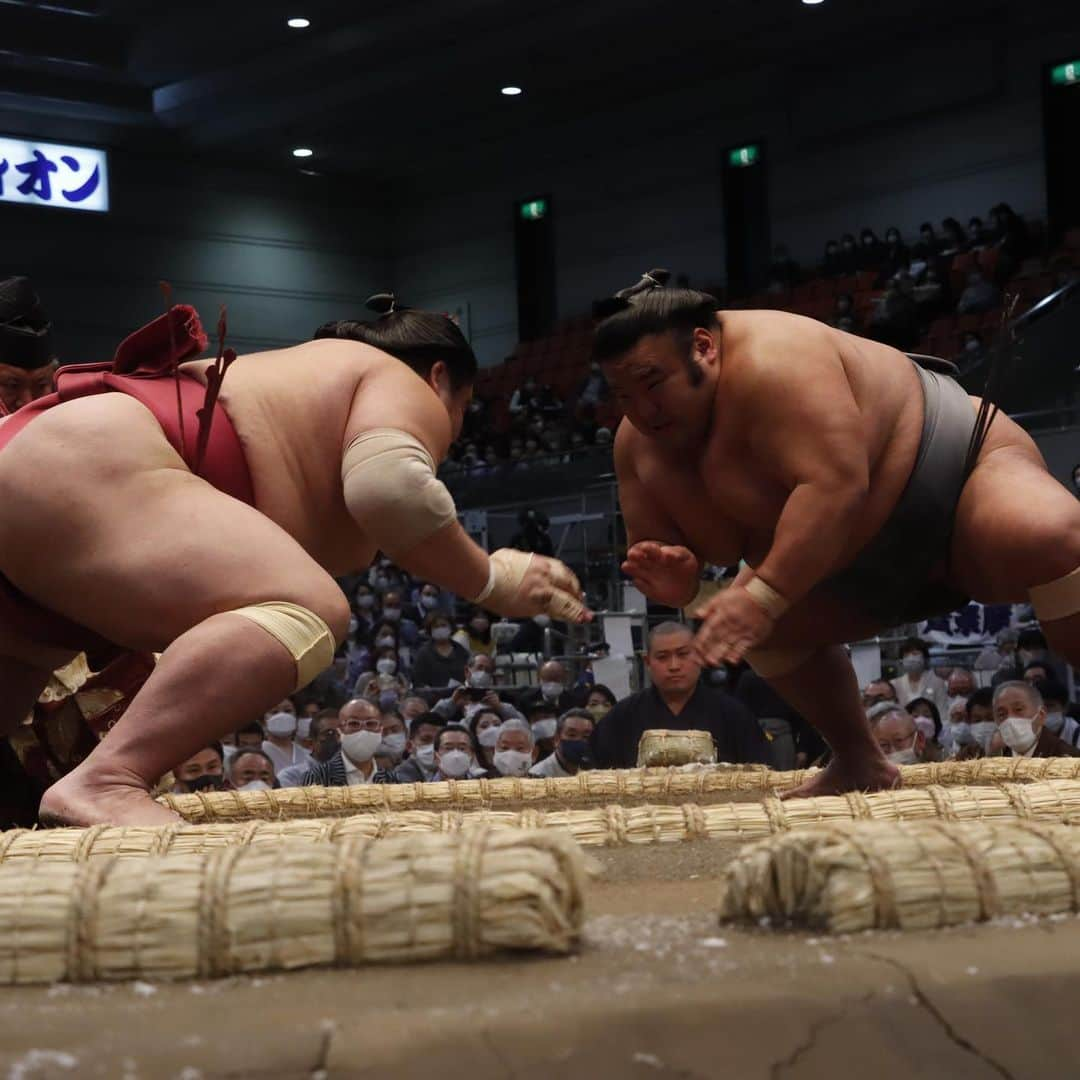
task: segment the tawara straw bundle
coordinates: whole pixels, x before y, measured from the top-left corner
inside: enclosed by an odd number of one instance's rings
[[[676,768],[583,772],[568,778],[498,778],[395,785],[364,785],[349,787],[303,787],[243,792],[234,791],[162,796],[160,801],[192,823],[247,820],[324,817],[373,810],[434,809],[476,809],[517,803],[544,802],[605,804],[630,799],[649,801],[691,800],[733,792],[767,792],[793,788],[815,773],[813,769],[779,773],[762,766],[720,767],[683,771]],[[1080,778],[1080,758],[998,758],[908,766],[901,768],[904,787],[1035,781]]]
[[[338,842],[352,837],[379,838],[404,834],[456,832],[478,824],[491,829],[564,830],[583,846],[603,846],[679,842],[702,838],[744,840],[846,820],[867,819],[901,822],[935,819],[958,821],[1038,820],[1049,823],[1080,823],[1080,781],[1055,781],[1038,784],[964,788],[936,787],[781,801],[771,796],[758,803],[624,807],[617,805],[587,809],[500,811],[433,811],[375,812],[335,818],[169,826],[149,828],[97,826],[87,829],[15,830],[0,834],[0,865],[61,860],[78,862],[97,857],[203,853],[225,847],[297,842]]]
[[[828,826],[775,838],[748,847],[725,868],[720,900],[721,921],[769,919],[843,934],[873,928],[927,929],[1020,914],[1045,915],[1080,911],[1080,829],[1031,822],[963,824],[941,823],[928,824],[857,823]]]
[[[641,767],[678,766],[694,763],[715,763],[717,759],[717,750],[711,733],[694,730],[683,731],[659,729],[651,729],[644,733],[639,742],[637,765]]]
[[[84,862],[17,862],[0,868],[0,983],[82,982],[139,978],[171,979],[318,966],[476,958],[500,950],[570,951],[581,930],[584,865],[581,851],[566,834],[476,829],[456,837],[406,836],[374,843],[358,836],[336,844],[295,843],[225,848],[204,854],[137,859],[105,858]]]

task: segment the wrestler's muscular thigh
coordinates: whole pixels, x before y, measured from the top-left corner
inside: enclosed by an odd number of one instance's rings
[[[43,415],[0,454],[0,503],[20,506],[20,513],[0,523],[0,569],[27,595],[123,646],[161,651],[181,634],[214,614],[266,600],[289,600],[317,612],[337,633],[347,616],[347,605],[332,578],[283,530],[254,509],[222,493],[189,472],[146,409],[125,395],[111,394],[70,402]]]

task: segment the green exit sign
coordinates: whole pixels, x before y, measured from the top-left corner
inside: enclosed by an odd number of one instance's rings
[[[729,165],[733,167],[749,167],[757,164],[760,158],[760,146],[752,144],[746,146],[735,148],[728,152],[728,157]]]
[[[535,199],[524,202],[520,204],[520,214],[523,220],[539,220],[545,218],[548,212],[548,204],[546,199]]]
[[[1054,66],[1051,72],[1051,81],[1053,85],[1067,85],[1080,83],[1080,59]]]

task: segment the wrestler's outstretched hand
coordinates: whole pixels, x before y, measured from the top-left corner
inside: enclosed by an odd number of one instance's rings
[[[715,667],[723,663],[737,664],[743,659],[747,651],[763,643],[772,631],[773,621],[745,587],[734,584],[718,594],[691,615],[704,620],[695,640],[695,645],[702,660],[709,666]]]
[[[545,613],[560,621],[583,623],[591,621],[593,616],[584,603],[584,593],[575,574],[559,560],[512,549],[499,549],[490,556],[495,578],[495,587],[483,606],[503,615],[514,616],[530,616]]]
[[[633,584],[651,600],[674,607],[683,607],[693,600],[698,591],[701,563],[690,550],[682,546],[666,545],[653,541],[639,541],[628,550],[622,569],[632,580]]]

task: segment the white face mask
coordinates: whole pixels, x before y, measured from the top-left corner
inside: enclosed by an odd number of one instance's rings
[[[1032,718],[1012,716],[1001,722],[998,729],[1004,742],[1014,753],[1023,754],[1030,750],[1034,745],[1036,740]]]
[[[973,739],[986,751],[990,738],[996,729],[997,725],[992,721],[984,721],[970,724]]]
[[[1054,712],[1047,712],[1045,720],[1045,727],[1055,734],[1059,734],[1063,730],[1065,717],[1063,712],[1056,711]]]
[[[387,636],[382,636],[376,640],[376,646],[380,648],[389,648],[394,647],[395,641],[393,637]]]
[[[266,721],[266,728],[268,733],[276,737],[290,737],[295,734],[297,727],[297,719],[292,714],[282,712],[271,715]]]
[[[439,600],[437,596],[425,594],[421,596],[421,605],[430,610],[439,606]]]
[[[362,609],[371,609],[375,603],[375,597],[370,594],[366,594],[359,596],[356,600],[357,606]]]
[[[923,734],[924,738],[929,740],[935,737],[935,727],[932,718],[921,716],[916,716],[913,719],[917,731]]]
[[[384,607],[382,613],[384,618],[393,621],[400,619],[402,613],[400,608],[388,608]]]
[[[406,741],[406,735],[402,732],[382,735],[382,739],[377,752],[381,755],[400,760],[404,753]]]
[[[450,627],[446,626],[437,626],[432,629],[431,634],[434,641],[445,641],[450,639],[452,631]]]
[[[482,669],[478,669],[470,672],[468,679],[468,685],[474,688],[485,689],[491,688],[493,684],[493,677],[489,671]]]
[[[531,764],[532,759],[531,754],[513,750],[498,751],[492,756],[496,770],[503,776],[524,776]]]
[[[925,661],[923,655],[916,653],[903,655],[901,662],[902,667],[905,673],[912,674],[921,674],[925,669]]]
[[[447,777],[455,779],[466,776],[472,764],[472,759],[471,755],[461,750],[454,749],[441,753],[439,757],[439,771]]]
[[[557,730],[557,720],[554,718],[540,719],[531,725],[533,736],[537,740],[554,738]]]
[[[888,760],[894,764],[899,765],[909,765],[916,764],[918,760],[916,752],[914,748],[918,737],[918,732],[913,738],[911,746],[900,750],[892,752],[887,755]]]
[[[477,740],[482,747],[491,748],[496,745],[501,727],[501,725],[492,725],[479,731],[477,735]]]
[[[340,738],[341,749],[347,758],[354,763],[359,764],[371,760],[382,741],[382,736],[381,732],[363,730],[342,734]]]
[[[237,790],[242,791],[256,791],[271,790],[271,785],[261,779],[257,779],[240,786]]]
[[[955,708],[962,708],[966,710],[967,697],[962,695],[955,695],[948,698],[947,710],[950,716]]]
[[[956,745],[960,746],[969,744],[974,741],[970,723],[965,720],[956,722],[952,724],[951,734]]]
[[[431,767],[434,762],[434,748],[433,744],[428,744],[417,747],[413,754],[420,764],[426,767]]]
[[[376,669],[379,674],[388,675],[395,674],[397,667],[396,661],[390,658],[381,658],[376,663]]]
[[[549,700],[556,700],[563,692],[564,688],[562,683],[551,681],[541,683],[541,691],[543,696]]]

